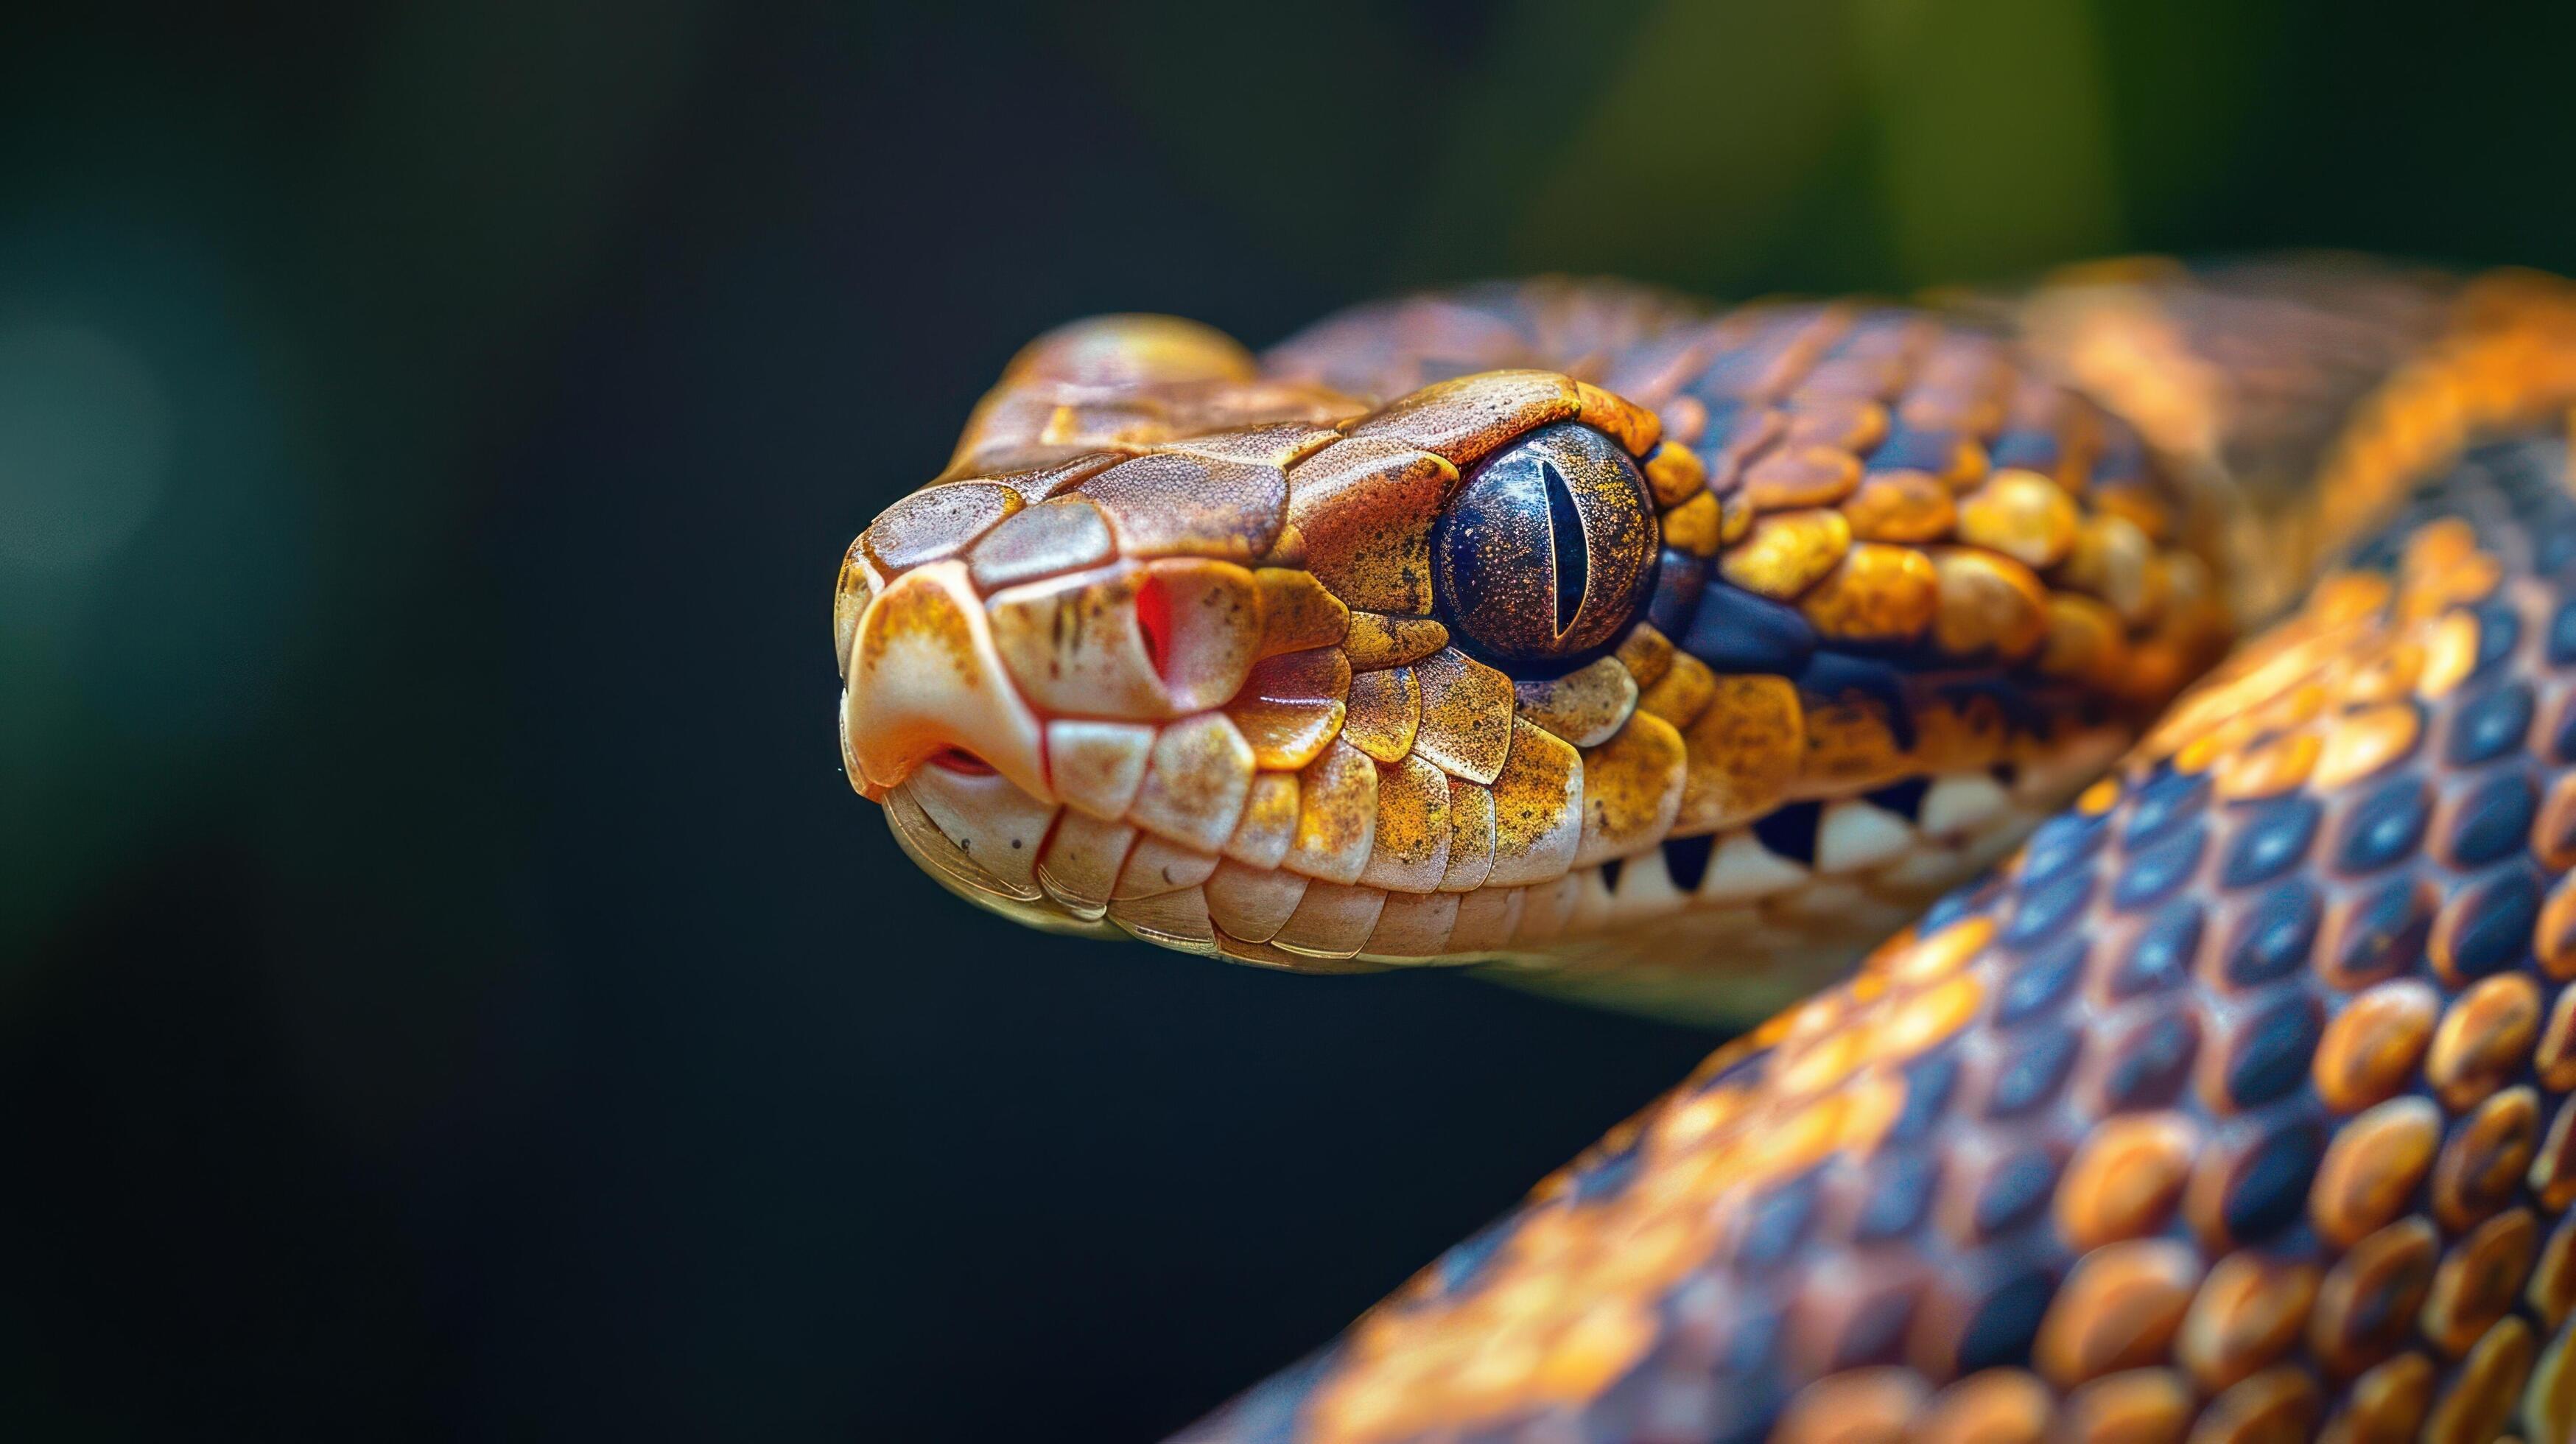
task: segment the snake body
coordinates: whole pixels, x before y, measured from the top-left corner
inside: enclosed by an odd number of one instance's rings
[[[1257,360],[1204,329],[1150,317],[1091,322],[1035,342],[973,417],[949,473],[881,515],[845,557],[836,612],[846,765],[913,855],[954,890],[1021,919],[1304,971],[1451,961],[1626,1008],[1735,1019],[1804,993],[1310,1358],[1198,1425],[1190,1439],[1990,1441],[2576,1439],[2576,838],[2576,506],[2563,413],[2576,396],[2576,298],[2545,277],[2447,279],[2352,263],[2189,269],[2131,262],[1934,309],[1772,303],[1719,314],[1636,286],[1544,281],[1393,302],[1335,317]]]

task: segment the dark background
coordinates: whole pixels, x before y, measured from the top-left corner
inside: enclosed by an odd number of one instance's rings
[[[1098,309],[1171,309],[1263,343],[1334,306],[1400,285],[1543,268],[1620,270],[1716,294],[1916,287],[2115,249],[2335,244],[2576,270],[2571,21],[2477,7],[1973,4],[1313,4],[1273,15],[1206,4],[930,12],[634,0],[465,0],[465,4],[96,4],[0,19],[0,1435],[53,1439],[240,1437],[1141,1438],[1176,1426],[1305,1349],[1689,1065],[1710,1039],[1434,975],[1315,981],[1013,931],[917,878],[837,772],[826,617],[838,551],[879,506],[937,470],[973,398],[1027,336]]]

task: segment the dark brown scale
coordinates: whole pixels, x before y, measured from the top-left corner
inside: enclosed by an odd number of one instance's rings
[[[2576,1218],[2561,1217],[2544,1245],[2523,1295],[2538,1322],[2545,1328],[2557,1328],[2576,1307]]]
[[[2341,1256],[2324,1277],[2308,1330],[2307,1351],[2321,1369],[2336,1375],[2351,1375],[2381,1362],[2411,1335],[2417,1313],[2430,1289],[2439,1258],[2440,1237],[2428,1219],[2409,1216],[2362,1238]]]
[[[1203,1425],[1203,1438],[1755,1440],[2062,1437],[2302,1438],[2338,1419],[2352,1437],[2567,1438],[2576,1421],[2568,1315],[2576,1303],[2576,1001],[2562,892],[2576,793],[2549,726],[2576,686],[2550,657],[2560,583],[2533,570],[2550,537],[2576,531],[2563,445],[2538,439],[2478,452],[2399,522],[2417,532],[2444,515],[2501,514],[2475,533],[2374,549],[2397,581],[2379,616],[2337,644],[2357,664],[2319,673],[2323,705],[2264,720],[2302,677],[2245,682],[2301,639],[2297,618],[2209,686],[2238,689],[2197,735],[2162,736],[1986,883],[1960,892],[1847,984],[1784,1014],[1476,1244],[1472,1269],[1433,1268],[1327,1352]],[[2388,702],[2374,659],[2396,659],[2421,739],[2354,775],[2247,761],[2299,734],[2329,740],[2344,707]],[[1902,424],[1985,420],[2006,401],[1966,350],[1936,364]]]

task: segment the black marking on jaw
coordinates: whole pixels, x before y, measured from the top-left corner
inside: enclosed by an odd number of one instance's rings
[[[1615,892],[1625,865],[1625,858],[1614,858],[1605,861],[1599,865],[1601,878],[1605,891]]]
[[[1650,623],[1678,646],[1684,641],[1700,604],[1702,591],[1710,566],[1703,559],[1667,546],[1660,551],[1655,581],[1649,593],[1646,615]]]
[[[1549,510],[1554,573],[1554,628],[1560,639],[1572,626],[1583,603],[1588,576],[1587,550],[1581,519],[1564,476],[1553,462],[1541,459],[1539,467]]]
[[[1996,709],[2007,733],[2045,737],[2056,720],[2050,707],[2029,680],[1996,675],[1964,677],[1941,685],[1943,698],[1963,711],[1977,698],[1987,699]]]
[[[1671,634],[1676,644],[1721,674],[1763,673],[1796,676],[1815,653],[1817,639],[1811,626],[1795,609],[1718,580],[1709,580],[1683,616],[1683,630]]]
[[[1911,752],[1919,740],[1911,712],[1904,695],[1903,674],[1898,667],[1882,660],[1822,650],[1807,660],[1794,679],[1802,690],[1830,701],[1855,695],[1883,706],[1897,750]]]
[[[1930,786],[1930,777],[1916,776],[1867,794],[1864,800],[1882,809],[1896,814],[1910,821],[1919,821],[1921,803]]]
[[[1710,865],[1716,840],[1712,833],[1668,839],[1661,844],[1668,873],[1677,890],[1686,893],[1694,893],[1703,881]]]
[[[1813,865],[1823,803],[1816,801],[1804,801],[1783,806],[1755,821],[1751,826],[1757,838],[1767,850],[1778,856],[1806,867]]]

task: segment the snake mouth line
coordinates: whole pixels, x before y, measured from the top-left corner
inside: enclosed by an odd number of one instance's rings
[[[1630,845],[1597,859],[1567,853],[1547,874],[1493,885],[1491,869],[1369,876],[1380,833],[1400,835],[1403,773],[1348,743],[1382,721],[1361,680],[1336,661],[1329,717],[1344,766],[1365,765],[1374,799],[1335,798],[1336,770],[1318,749],[1302,772],[1263,774],[1245,758],[1247,732],[1281,745],[1248,718],[1300,705],[1292,681],[1258,667],[1223,710],[1155,723],[1051,716],[1018,694],[1008,674],[977,679],[1030,716],[1034,790],[977,748],[940,739],[907,771],[877,783],[849,764],[914,862],[973,904],[1043,930],[1099,937],[1133,936],[1171,948],[1309,972],[1430,963],[1496,962],[1541,966],[1562,986],[1578,986],[1586,957],[1673,958],[1664,1013],[1710,1011],[1691,1002],[1711,970],[1748,983],[1772,972],[1786,988],[1888,931],[2001,853],[2129,742],[2134,729],[2114,715],[2081,729],[1959,731],[1958,696],[1912,708],[1916,734],[1847,777],[1821,773],[1734,817],[1697,825],[1658,811]],[[1758,700],[1793,690],[1774,678],[1748,692],[1703,696],[1703,728],[1719,736],[1757,725]],[[1328,834],[1355,829],[1340,876],[1320,877],[1281,867],[1299,833]],[[1585,819],[1591,782],[1615,803],[1616,774],[1574,756],[1553,805],[1572,827]],[[1829,756],[1836,727],[1877,714],[1875,701],[1821,707],[1808,700],[1816,737],[1792,736],[1797,756]],[[1517,718],[1513,735],[1545,754],[1575,749]],[[1505,689],[1491,704],[1505,716],[1533,702]],[[1767,991],[1733,988],[1720,1020]],[[1992,697],[1968,690],[1968,711],[1986,717]],[[1211,755],[1215,786],[1186,781]],[[1696,664],[1677,652],[1665,665],[1682,677]],[[1099,636],[1097,618],[1056,634]],[[969,674],[950,656],[940,686]],[[1444,778],[1442,801],[1475,795]],[[1203,808],[1211,793],[1229,799],[1213,818]],[[1008,704],[975,713],[986,721],[1011,714]],[[1164,763],[1176,781],[1149,786]],[[1669,705],[1650,687],[1643,705]],[[1582,735],[1564,716],[1548,723]],[[2020,744],[1997,752],[1994,735]]]
[[[1656,957],[1673,957],[1667,1011],[1686,1011],[1700,976],[1691,959],[1722,959],[1728,975],[1751,985],[1775,974],[1781,988],[1797,988],[1999,857],[2065,793],[2126,741],[2108,734],[2094,748],[2064,755],[2061,774],[2017,767],[2004,779],[1982,770],[1825,802],[1802,802],[1725,833],[1671,839],[1638,854],[1574,869],[1549,883],[1456,895],[1405,895],[1248,870],[1020,792],[1001,776],[929,766],[886,792],[886,819],[906,854],[960,897],[1030,926],[1085,936],[1128,936],[1213,955],[1236,943],[1274,949],[1253,960],[1313,971],[1425,962],[1525,962],[1541,955],[1555,985],[1582,985],[1583,941],[1623,960],[1623,993],[1637,995],[1631,944],[1651,930]],[[1738,1017],[1742,1000],[1771,994],[1754,987],[1709,1019]],[[1300,915],[1309,891],[1330,903]]]
[[[1768,958],[1831,957],[1836,943],[1871,941],[1994,856],[2126,743],[2131,728],[2111,715],[2082,728],[2037,725],[1973,676],[1871,672],[1867,699],[1828,705],[1782,677],[1718,678],[1640,619],[1619,646],[1575,672],[1518,683],[1449,647],[1436,621],[1351,612],[1297,568],[1121,558],[1030,581],[978,587],[972,561],[947,558],[869,586],[847,633],[841,742],[854,787],[880,802],[908,855],[960,896],[1027,925],[1095,936],[1132,935],[1173,948],[1308,971],[1371,965],[1537,959],[1563,970],[1596,941],[1662,932],[1647,950],[1755,974]],[[1778,782],[1713,810],[1622,794],[1621,738],[1667,738],[1677,758],[1685,735],[1721,769],[1769,756]],[[1512,874],[1498,870],[1498,822],[1483,820],[1485,852],[1462,860],[1455,812],[1473,800],[1497,818],[1513,802],[1545,814],[1556,850]],[[1429,817],[1429,861],[1400,872],[1386,861]],[[1062,704],[1127,697],[1129,718],[1059,715]],[[1826,653],[1809,679],[1824,687],[1858,663]],[[1534,785],[1513,768],[1519,753],[1559,762]],[[1471,753],[1483,727],[1508,743],[1480,763]],[[1585,856],[1595,826],[1615,841]]]
[[[1129,935],[1181,950],[1228,955],[1309,971],[1398,964],[1542,961],[1559,982],[1579,984],[1586,950],[1629,952],[1642,940],[1652,955],[1707,960],[1748,982],[1792,966],[1780,985],[1802,984],[1847,949],[1897,928],[1934,898],[1991,862],[2128,741],[2125,731],[2104,728],[2088,744],[2057,748],[2044,764],[1951,773],[1871,791],[1790,803],[1744,826],[1664,840],[1637,853],[1577,867],[1541,884],[1441,894],[1333,884],[1198,851],[1132,825],[1029,794],[992,769],[935,760],[883,793],[888,823],[907,854],[956,894],[1005,917],[1050,931],[1105,937]],[[1673,968],[1672,993],[1687,997],[1700,969]]]

